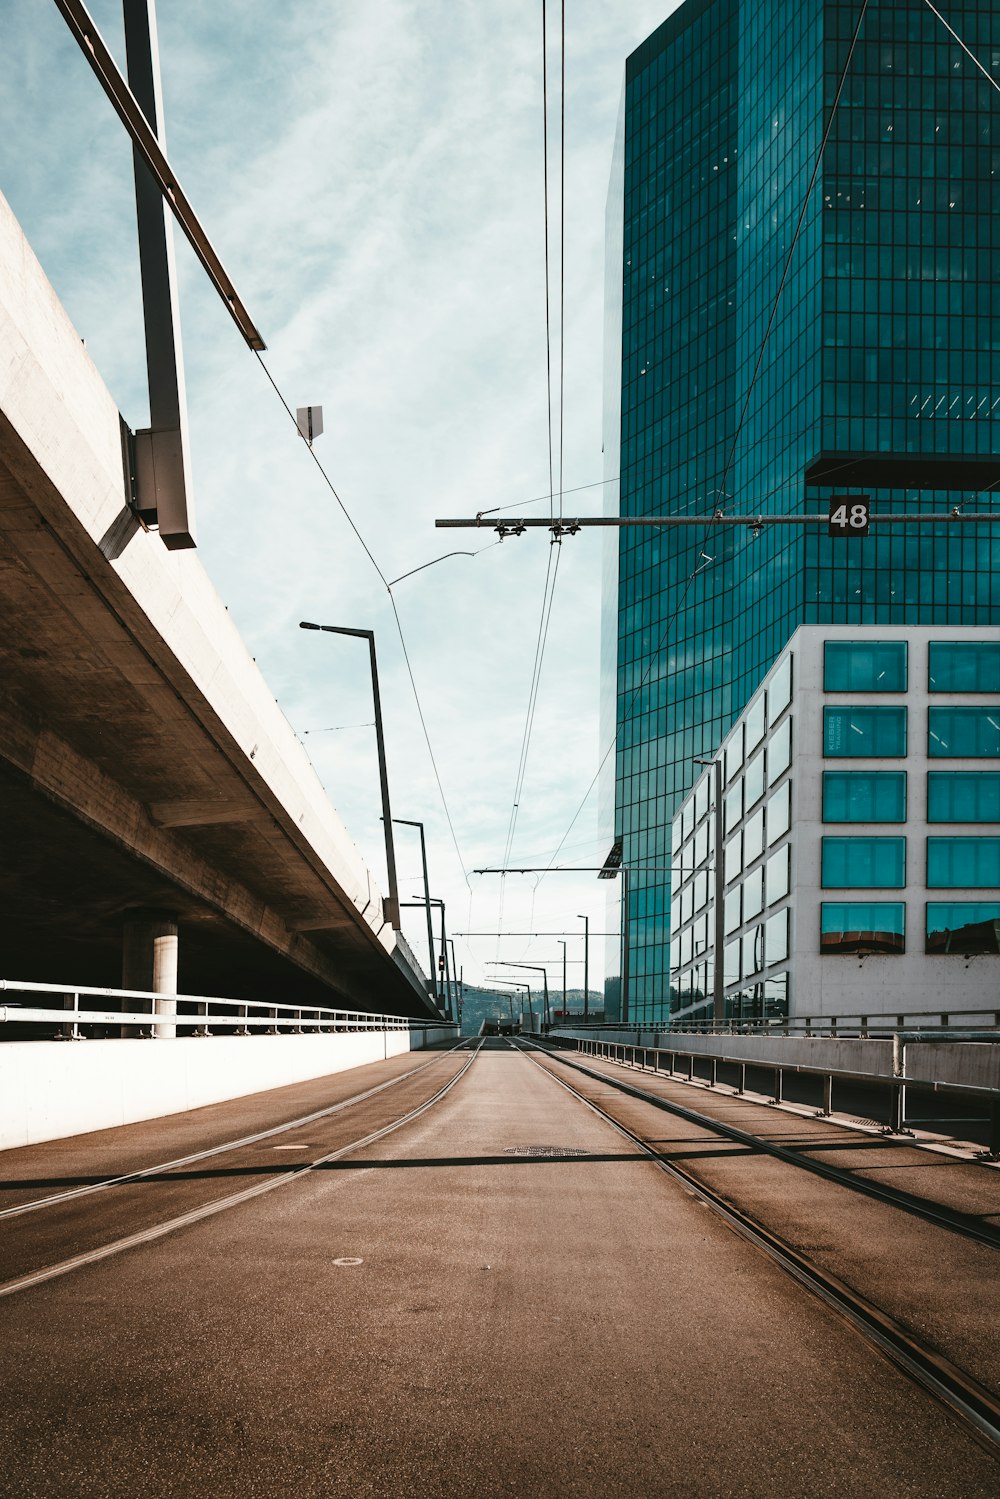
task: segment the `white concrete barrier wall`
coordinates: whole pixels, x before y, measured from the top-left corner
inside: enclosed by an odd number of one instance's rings
[[[0,1150],[155,1118],[338,1072],[400,1054],[455,1034],[443,1027],[426,1038],[421,1031],[366,1032],[306,1035],[190,1038],[157,1041],[141,1039],[88,1040],[79,1042],[11,1042],[0,1045]]]

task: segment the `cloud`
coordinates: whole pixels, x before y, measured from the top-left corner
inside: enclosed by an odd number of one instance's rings
[[[158,14],[169,149],[180,179],[270,346],[265,360],[290,404],[323,404],[327,429],[315,448],[388,579],[448,550],[484,547],[492,532],[436,532],[433,521],[538,496],[548,485],[544,319],[540,7],[500,0],[460,7],[442,0],[212,4],[172,0]],[[296,730],[369,718],[366,655],[351,642],[301,634],[297,621],[312,617],[376,630],[394,812],[427,821],[432,879],[455,927],[496,928],[499,881],[466,879],[455,858],[385,589],[190,251],[177,236],[201,557]],[[34,0],[6,16],[0,113],[4,178],[12,204],[131,425],[147,420],[129,154],[122,130],[52,5]],[[403,581],[394,590],[427,725],[466,866],[499,862],[510,814],[548,552],[548,536],[537,531],[471,558],[453,558]],[[601,393],[604,202],[625,55],[672,7],[582,0],[568,11],[565,485],[601,480]],[[594,532],[565,541],[515,842],[535,859],[557,847],[596,769],[601,549]],[[376,870],[384,861],[370,729],[303,738],[339,811]],[[604,887],[583,876],[505,882],[504,917],[513,928],[576,929],[579,910],[604,927]],[[595,793],[570,838],[583,863],[600,862]],[[108,41],[121,56],[120,7],[101,0],[93,11]],[[552,120],[550,248],[557,268],[557,119]],[[466,979],[482,978],[477,959],[496,950],[491,942],[469,945]],[[414,852],[400,829],[401,869],[412,883]],[[572,508],[601,510],[602,492],[577,495]],[[558,361],[558,293],[553,275],[553,368]],[[406,929],[420,952],[421,912]],[[550,100],[556,100],[556,51],[550,54]]]

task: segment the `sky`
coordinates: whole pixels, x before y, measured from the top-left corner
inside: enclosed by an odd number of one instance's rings
[[[569,987],[583,984],[583,914],[596,934],[606,930],[605,889],[592,873],[500,878],[471,871],[504,862],[551,543],[544,529],[498,543],[493,531],[435,531],[434,520],[510,505],[510,514],[547,514],[549,481],[544,250],[542,0],[160,0],[158,19],[168,158],[269,349],[262,359],[291,406],[322,405],[325,428],[314,449],[393,591],[417,692],[415,697],[387,591],[180,231],[175,234],[200,558],[357,845],[383,882],[385,865],[367,653],[361,642],[298,630],[305,619],[375,630],[393,816],[425,822],[432,894],[443,899],[466,983],[490,983],[495,958],[546,965],[554,988],[562,983],[560,940],[520,933],[566,933]],[[0,0],[0,186],[130,427],[149,422],[129,140],[51,0]],[[569,0],[566,19],[563,478],[567,509],[599,514],[603,506],[601,432],[605,198],[626,55],[676,7],[676,0]],[[569,829],[559,864],[600,866],[608,850],[598,828],[596,788],[574,820],[608,747],[599,737],[600,531],[563,541],[510,864],[546,865]],[[551,360],[558,486],[560,0],[548,0]],[[396,829],[401,899],[423,897],[416,830]],[[114,0],[91,0],[93,20],[123,68],[121,6]],[[410,946],[426,962],[424,913],[403,912]],[[603,942],[591,941],[591,988],[603,977]],[[452,550],[465,552],[401,580],[401,576]]]

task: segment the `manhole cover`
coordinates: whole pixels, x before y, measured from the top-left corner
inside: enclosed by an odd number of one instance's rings
[[[571,1148],[548,1145],[526,1145],[506,1148],[504,1153],[516,1156],[547,1157],[577,1157],[586,1156],[589,1152],[582,1149]]]

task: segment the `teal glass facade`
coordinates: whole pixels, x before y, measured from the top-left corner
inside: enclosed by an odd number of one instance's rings
[[[611,693],[617,732],[612,840],[630,871],[628,1018],[661,1021],[684,1000],[669,993],[670,822],[698,772],[694,757],[711,755],[798,624],[985,624],[1000,622],[1000,527],[874,527],[867,538],[829,538],[823,528],[713,528],[713,512],[824,513],[833,495],[866,494],[874,510],[1000,509],[988,487],[1000,479],[1000,120],[989,84],[920,0],[869,7],[815,184],[806,192],[860,7],[845,0],[688,0],[628,58],[608,214],[609,303],[620,317],[620,381],[606,400],[605,450],[620,454],[620,514],[704,516],[705,527],[623,530],[605,591],[606,637],[618,641]],[[948,21],[1000,79],[1000,9],[993,0],[955,0]],[[847,755],[853,724],[899,736],[900,724],[837,709]]]

